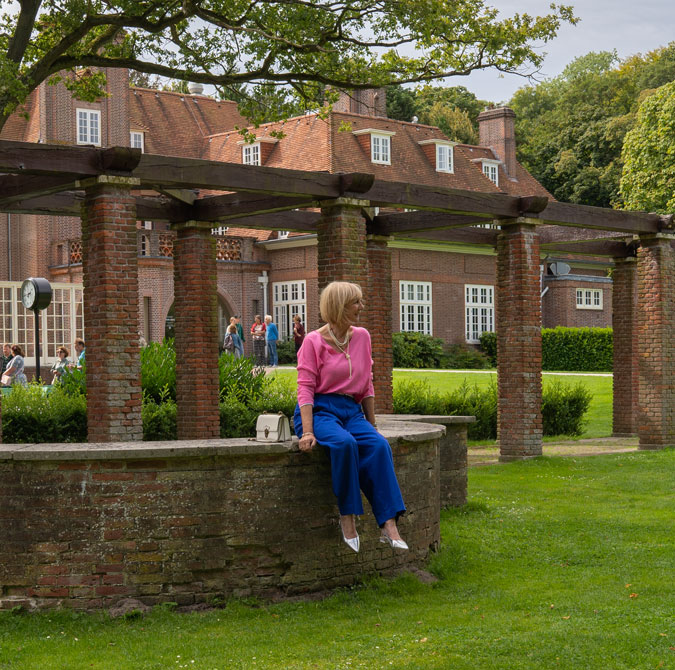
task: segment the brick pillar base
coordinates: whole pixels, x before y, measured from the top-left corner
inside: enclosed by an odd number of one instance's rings
[[[534,224],[528,223],[527,218],[508,222],[501,221],[502,229],[498,237],[497,298],[496,326],[498,354],[498,436],[500,447],[500,460],[505,461],[541,455],[542,451],[541,310],[539,263],[539,235]]]
[[[216,243],[209,223],[190,222],[174,226],[177,231],[174,256],[174,293],[176,364],[177,432],[178,439],[209,439],[220,437],[217,302]]]
[[[137,240],[135,202],[129,190],[138,184],[138,180],[126,177],[102,176],[84,183],[85,198],[82,209],[83,270],[84,298],[84,326],[86,334],[86,359],[88,438],[90,442],[142,440],[139,332]]]
[[[614,261],[612,302],[613,312],[612,316],[613,334],[613,436],[624,437],[635,435],[637,431],[638,399],[639,380],[637,348],[637,264],[636,258],[616,258]]]
[[[657,449],[675,445],[675,341],[673,337],[675,330],[675,251],[672,246],[672,236],[655,235],[641,237],[641,246],[638,252],[638,327],[639,373],[639,409],[638,424],[639,448],[644,450]]]
[[[393,397],[392,382],[393,354],[392,333],[392,276],[391,253],[387,245],[389,237],[368,236],[367,241],[368,272],[366,296],[365,297],[368,327],[371,331],[374,366],[373,370],[375,393],[375,413],[386,414],[392,412]]]

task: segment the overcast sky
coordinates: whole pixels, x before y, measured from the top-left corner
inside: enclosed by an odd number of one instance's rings
[[[549,78],[558,75],[571,60],[592,51],[617,51],[619,57],[623,58],[638,53],[645,53],[675,40],[675,0],[562,0],[561,4],[571,4],[580,20],[575,27],[564,24],[554,41],[542,46],[542,50],[548,54],[539,77]],[[506,102],[520,86],[527,85],[527,81],[516,75],[501,75],[496,71],[476,72],[468,77],[458,77],[448,81],[448,85],[464,85],[479,98],[495,102]],[[493,6],[506,16],[518,13],[537,15],[547,14],[550,0],[487,0],[487,4]]]

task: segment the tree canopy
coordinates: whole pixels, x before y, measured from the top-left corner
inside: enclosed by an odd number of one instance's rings
[[[624,164],[620,187],[624,206],[629,209],[671,214],[675,212],[675,81],[658,88],[652,95],[645,98],[639,108],[636,125],[626,136],[622,156]]]
[[[571,6],[551,5],[551,13],[540,18],[522,14],[503,19],[482,0],[19,0],[19,10],[6,12],[0,17],[0,127],[42,81],[59,76],[78,99],[92,100],[104,94],[104,68],[127,68],[148,74],[215,85],[221,89],[240,92],[243,85],[268,86],[265,96],[252,95],[242,109],[253,121],[285,114],[286,93],[278,96],[279,109],[269,109],[273,89],[286,86],[310,108],[325,101],[325,88],[344,89],[437,79],[491,67],[504,71],[535,72],[544,57],[538,46],[554,37],[562,22],[576,23]]]
[[[668,46],[621,61],[612,52],[590,53],[571,62],[560,76],[533,87],[521,88],[509,103],[516,113],[516,133],[518,157],[528,170],[559,200],[581,204],[607,207],[620,205],[621,197],[619,189],[622,167],[621,153],[625,136],[635,123],[640,100],[653,89],[675,79],[675,41]]]

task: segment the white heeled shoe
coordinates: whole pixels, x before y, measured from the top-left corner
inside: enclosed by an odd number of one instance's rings
[[[347,538],[344,533],[341,522],[339,521],[340,528],[343,540],[353,551],[358,553],[360,548],[360,539],[357,532],[356,537],[352,538]]]
[[[402,540],[396,540],[391,538],[383,531],[380,537],[380,542],[384,544],[389,544],[392,548],[397,549],[404,550],[408,550],[409,548],[406,542]]]

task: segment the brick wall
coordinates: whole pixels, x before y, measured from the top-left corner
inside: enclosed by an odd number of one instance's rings
[[[594,281],[589,281],[588,278],[580,275],[573,278],[560,278],[544,277],[544,288],[548,289],[542,300],[542,320],[544,328],[553,328],[560,325],[568,327],[592,327],[603,328],[612,326],[612,280],[605,277],[599,277]],[[576,289],[584,289],[601,290],[603,297],[603,308],[599,310],[577,308],[576,301]]]
[[[440,541],[439,449],[437,433],[414,442],[401,438],[391,439],[396,470],[408,511],[398,525],[412,550],[398,553],[379,542],[379,530],[369,510],[358,522],[362,550],[356,555],[342,543],[337,525],[338,511],[331,491],[328,456],[321,449],[306,455],[282,445],[264,445],[243,441],[209,441],[187,449],[179,443],[161,443],[88,454],[28,455],[25,448],[9,456],[6,444],[0,454],[0,536],[0,609],[22,604],[37,607],[97,608],[110,606],[122,597],[136,597],[149,605],[167,601],[189,604],[234,596],[285,596],[353,584],[366,575],[422,565]]]

